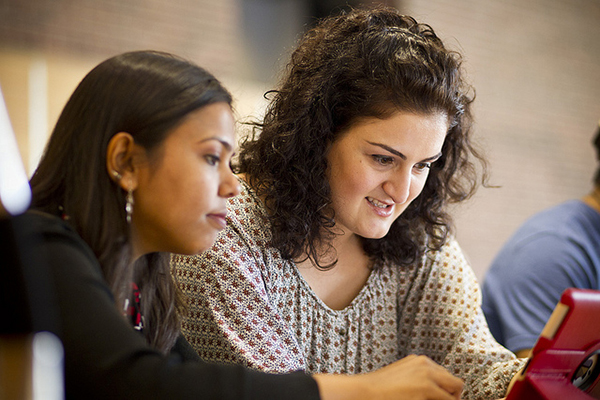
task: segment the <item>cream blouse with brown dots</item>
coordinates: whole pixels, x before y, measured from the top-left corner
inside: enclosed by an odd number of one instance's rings
[[[399,267],[388,262],[374,268],[366,284],[349,306],[342,310],[333,310],[317,297],[300,274],[292,261],[282,259],[279,251],[269,245],[270,230],[263,205],[243,181],[241,196],[230,199],[228,206],[228,227],[220,233],[213,248],[199,256],[172,255],[173,274],[188,301],[189,311],[182,323],[183,333],[202,358],[208,361],[236,363],[271,372],[302,370],[309,372],[363,373],[377,369],[410,354],[426,355],[466,381],[463,399],[491,399],[503,397],[510,379],[525,363],[495,341],[489,331],[480,307],[480,290],[475,277],[456,241],[452,239],[440,251],[429,254],[410,267]]]

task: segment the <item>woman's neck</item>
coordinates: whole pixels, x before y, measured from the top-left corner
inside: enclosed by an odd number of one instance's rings
[[[131,258],[132,263],[134,262],[144,255],[150,252],[144,246],[137,231],[135,223],[130,224],[130,238],[131,252],[132,260]]]
[[[370,260],[364,251],[359,237],[353,235],[348,237],[338,236],[332,242],[328,252],[319,259],[319,264],[326,265],[338,260],[333,268],[326,270],[318,269],[310,258],[300,262],[296,262],[299,272],[317,296],[331,309],[338,310],[346,308],[359,293],[366,283],[372,270]]]

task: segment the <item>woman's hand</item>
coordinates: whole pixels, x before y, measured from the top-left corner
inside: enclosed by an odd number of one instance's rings
[[[459,400],[463,385],[463,381],[449,373],[446,369],[424,356],[411,355],[376,371],[370,373],[358,375],[328,375],[320,374],[314,376],[318,384],[322,400],[355,399],[367,400],[376,399],[380,400],[394,399],[427,400]]]

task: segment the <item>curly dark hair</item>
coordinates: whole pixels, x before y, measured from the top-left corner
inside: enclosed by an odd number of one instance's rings
[[[294,52],[283,80],[276,91],[269,92],[273,97],[262,123],[256,123],[252,132],[241,145],[236,171],[245,174],[249,183],[266,204],[272,227],[272,243],[287,258],[297,259],[306,255],[320,268],[332,267],[319,264],[319,251],[334,235],[335,216],[330,209],[330,188],[326,177],[328,149],[340,134],[360,118],[373,117],[384,119],[399,111],[428,115],[441,112],[448,116],[450,123],[441,158],[433,164],[423,191],[393,224],[387,235],[380,239],[362,239],[364,249],[373,261],[388,259],[402,265],[411,264],[428,249],[438,249],[444,244],[451,229],[451,219],[445,210],[447,203],[460,202],[472,196],[481,180],[473,158],[482,166],[481,183],[485,183],[487,163],[472,143],[470,130],[472,123],[470,107],[475,95],[472,87],[464,81],[459,53],[447,49],[429,25],[423,24],[388,7],[354,9],[347,13],[327,18],[305,34]]]

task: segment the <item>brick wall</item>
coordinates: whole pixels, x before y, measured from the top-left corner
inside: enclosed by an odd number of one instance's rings
[[[179,0],[175,1],[151,0],[0,0],[0,44],[41,50],[56,53],[91,55],[103,58],[129,50],[152,49],[169,51],[193,59],[217,73],[232,73],[237,67],[237,53],[239,49],[239,7],[237,0]]]

